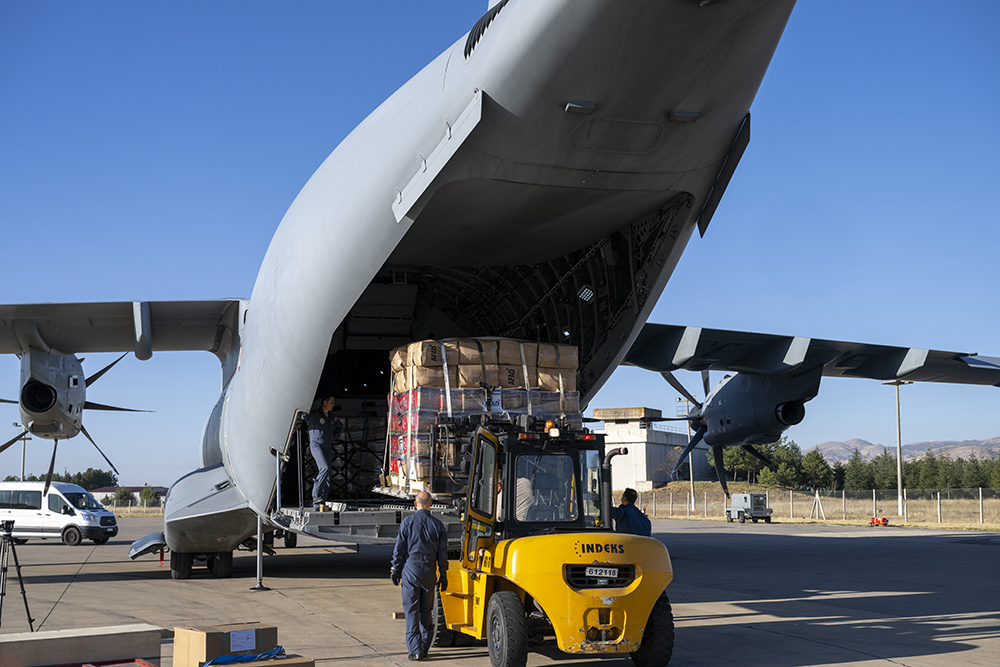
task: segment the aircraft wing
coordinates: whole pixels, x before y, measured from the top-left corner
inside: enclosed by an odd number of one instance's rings
[[[981,357],[976,354],[870,344],[758,333],[647,323],[622,363],[660,372],[678,369],[732,371],[769,375],[806,373],[822,366],[822,375],[887,380],[901,379],[919,381],[1000,386],[1000,358]]]
[[[0,305],[0,354],[20,354],[30,346],[45,349],[51,348],[69,354],[92,352],[134,352],[139,359],[148,359],[154,351],[206,350],[221,355],[229,348],[240,325],[240,300],[212,300],[207,301],[114,302],[90,303]]]

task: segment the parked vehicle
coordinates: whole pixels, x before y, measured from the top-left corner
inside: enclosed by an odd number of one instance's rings
[[[756,524],[760,518],[766,523],[770,523],[773,510],[767,506],[767,498],[765,494],[732,494],[732,506],[726,508],[726,521],[732,523],[735,519],[744,524],[747,519],[751,519]]]
[[[72,546],[79,545],[83,539],[90,539],[96,544],[105,544],[119,532],[115,515],[103,507],[89,492],[77,485],[60,482],[51,483],[48,493],[43,496],[44,482],[0,482],[0,520],[14,520],[12,535],[16,543],[23,544],[29,539],[60,539],[66,544]]]

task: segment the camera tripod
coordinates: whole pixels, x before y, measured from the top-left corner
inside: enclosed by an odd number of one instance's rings
[[[8,553],[12,553],[17,574],[21,594],[23,599],[30,631],[33,632],[33,622],[28,605],[20,566],[12,533],[14,521],[0,521],[0,619],[2,619],[2,612],[3,600],[6,594],[6,589],[8,565]]]

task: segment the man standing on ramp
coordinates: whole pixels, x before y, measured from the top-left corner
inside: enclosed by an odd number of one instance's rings
[[[394,585],[402,585],[402,598],[406,621],[406,641],[410,660],[421,660],[425,658],[431,641],[433,626],[432,612],[434,597],[435,584],[439,582],[442,592],[447,588],[447,531],[443,523],[428,511],[433,502],[430,493],[421,490],[416,496],[414,504],[418,511],[402,520],[397,537],[391,563],[390,577]]]

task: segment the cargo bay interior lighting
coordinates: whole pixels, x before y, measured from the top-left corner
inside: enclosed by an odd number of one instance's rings
[[[592,287],[588,285],[584,285],[579,291],[578,296],[584,302],[588,303],[595,297],[595,293]]]

